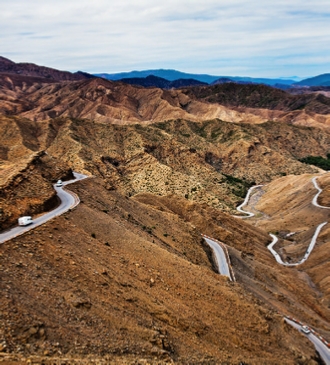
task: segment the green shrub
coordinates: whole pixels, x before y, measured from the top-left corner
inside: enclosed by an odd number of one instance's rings
[[[327,158],[323,158],[322,156],[308,156],[298,160],[301,162],[312,165],[316,166],[324,170],[330,170],[330,154],[327,154]]]
[[[246,195],[248,190],[251,186],[255,185],[255,182],[249,182],[243,179],[238,178],[231,175],[223,174],[225,177],[225,179],[221,180],[220,183],[224,182],[232,186],[232,193],[237,196],[243,199]]]

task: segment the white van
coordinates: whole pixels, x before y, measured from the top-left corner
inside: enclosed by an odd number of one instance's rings
[[[56,184],[56,187],[62,187],[63,185],[63,184],[62,180],[58,180]]]
[[[30,216],[23,216],[18,219],[18,222],[19,226],[25,226],[33,223],[32,217]]]

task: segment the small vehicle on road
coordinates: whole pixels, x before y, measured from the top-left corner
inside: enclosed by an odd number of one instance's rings
[[[309,334],[311,332],[308,326],[305,325],[301,327],[301,331],[306,334]]]
[[[54,185],[57,187],[62,187],[63,185],[63,184],[62,180],[58,180],[56,184]]]
[[[23,216],[18,219],[18,222],[19,226],[25,226],[33,223],[32,217],[30,216]]]

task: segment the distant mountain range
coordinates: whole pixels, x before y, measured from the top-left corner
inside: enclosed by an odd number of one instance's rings
[[[218,80],[223,80],[219,82],[222,83],[224,79],[228,79],[226,82],[250,83],[267,84],[265,85],[276,86],[282,85],[285,86],[289,86],[295,83],[297,81],[293,79],[277,78],[279,79],[261,78],[242,77],[232,76],[217,76],[205,74],[196,74],[186,73],[175,70],[169,69],[157,69],[155,70],[133,71],[129,72],[117,73],[113,74],[103,73],[95,74],[95,76],[104,78],[109,80],[118,81],[118,80],[122,81],[127,82],[127,79],[142,79],[152,75],[153,76],[161,78],[170,81],[182,80],[186,79],[195,80],[203,83],[210,84],[214,84],[219,83]]]
[[[278,78],[274,79],[231,76],[219,76],[204,74],[198,74],[186,73],[170,69],[163,69],[136,71],[110,74],[106,73],[100,73],[92,75],[81,71],[73,73],[54,69],[30,63],[16,63],[6,58],[0,56],[0,74],[14,74],[18,77],[27,76],[31,76],[43,79],[47,82],[82,80],[96,77],[100,77],[114,81],[121,81],[130,84],[139,85],[145,87],[158,87],[166,89],[191,86],[208,85],[212,85],[233,82],[241,84],[263,84],[283,89],[298,87],[325,87],[330,86],[330,74],[324,74],[298,81],[296,76],[289,79],[283,78]]]
[[[300,86],[330,86],[330,73],[327,73],[303,80],[299,82],[295,83],[295,85]]]
[[[330,86],[330,74],[324,74],[302,80],[295,76],[291,78],[278,78],[274,79],[268,78],[259,78],[230,76],[219,76],[204,74],[198,74],[186,73],[170,69],[157,69],[153,70],[149,70],[125,72],[112,74],[104,73],[95,74],[95,76],[114,81],[121,81],[132,84],[139,85],[146,87],[150,86],[159,87],[162,82],[166,84],[165,88],[199,85],[196,81],[206,84],[214,85],[228,82],[232,82],[244,84],[248,83],[259,84],[264,84],[282,89],[286,89],[290,87],[319,86]],[[183,85],[177,85],[173,84],[169,86],[169,82],[173,82],[179,80]],[[152,79],[148,76],[153,76],[167,81]],[[181,80],[190,80],[185,82]]]
[[[128,72],[119,73],[111,74],[106,73],[94,74],[96,76],[115,81],[118,80],[130,78],[145,78],[151,75],[165,79],[169,81],[172,81],[180,79],[192,79],[209,84],[218,79],[220,76],[214,76],[206,74],[192,74],[181,72],[176,70],[168,69],[157,69],[155,70],[134,71]]]
[[[178,88],[181,87],[196,86],[209,85],[208,83],[202,82],[195,79],[177,79],[172,81],[159,77],[152,75],[145,77],[129,78],[125,78],[117,80],[128,84],[134,85],[138,85],[144,87],[156,87],[164,89]]]

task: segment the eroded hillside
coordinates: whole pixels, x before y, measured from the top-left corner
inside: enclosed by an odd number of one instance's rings
[[[330,143],[330,137],[325,133],[321,135],[317,129],[290,126],[283,124],[242,125],[213,120],[200,123],[183,120],[170,121],[142,126],[138,124],[123,126],[88,120],[58,119],[43,122],[33,121],[26,119],[5,117],[0,120],[4,133],[2,139],[2,155],[0,170],[1,183],[5,190],[17,194],[8,176],[14,175],[28,167],[30,159],[39,151],[47,151],[42,161],[57,167],[51,173],[53,181],[61,176],[63,168],[84,172],[102,177],[104,186],[110,190],[115,190],[129,196],[144,192],[160,195],[174,194],[196,202],[203,203],[233,213],[238,202],[242,201],[249,187],[255,183],[266,181],[282,175],[318,171],[309,166],[301,163],[296,159],[306,155],[306,142],[310,148],[308,152],[318,155],[327,153]],[[4,227],[14,223],[20,214],[28,209],[14,210],[14,205],[8,200],[3,206],[3,223]],[[39,185],[30,183],[30,187],[36,187],[34,198],[38,200]],[[48,184],[49,194],[53,194],[51,184]]]
[[[239,284],[232,284],[225,278],[214,273],[208,258],[209,252],[201,242],[199,227],[195,227],[184,217],[194,212],[190,220],[205,226],[205,221],[213,220],[213,226],[207,230],[213,234],[220,233],[219,238],[232,235],[239,241],[249,231],[244,222],[232,220],[218,211],[211,212],[176,199],[156,199],[152,196],[133,199],[105,190],[98,179],[93,178],[72,186],[83,202],[76,209],[2,246],[1,266],[2,272],[1,291],[5,294],[1,303],[1,314],[3,346],[9,354],[16,354],[16,359],[33,355],[47,363],[47,359],[58,358],[64,353],[66,359],[98,359],[112,363],[133,364],[137,361],[159,364],[168,362],[196,364],[240,363],[259,364],[260,360],[275,364],[317,364],[313,348],[304,337],[284,323],[283,318],[261,300],[245,291]],[[264,233],[252,229],[249,235],[248,251],[262,247],[266,238]],[[145,198],[148,204],[141,203]],[[181,212],[173,212],[179,208]]]
[[[127,364],[221,364],[261,364],[316,364],[321,362],[309,341],[283,321],[284,314],[296,316],[329,338],[328,274],[317,269],[317,259],[299,270],[277,266],[266,246],[270,241],[267,225],[249,223],[231,216],[252,184],[269,182],[291,174],[299,175],[317,173],[318,169],[297,161],[308,155],[326,155],[330,149],[330,137],[327,131],[309,126],[300,126],[298,120],[306,110],[296,110],[264,109],[265,105],[251,104],[248,110],[236,105],[227,106],[180,90],[145,89],[99,79],[59,82],[36,79],[25,80],[16,75],[1,75],[0,196],[2,229],[14,225],[18,217],[24,214],[36,215],[55,206],[57,202],[51,183],[72,177],[72,170],[86,173],[90,178],[69,186],[80,198],[81,202],[76,208],[23,235],[0,245],[1,291],[4,295],[0,305],[0,361],[52,363],[60,360],[66,364],[96,361],[100,363]],[[237,282],[233,283],[216,273],[212,253],[201,238],[202,232],[220,240],[228,246]],[[307,112],[311,122],[322,118],[325,126],[328,116],[310,108]],[[324,243],[316,253],[319,258],[328,240],[326,231],[323,237]],[[272,199],[286,206],[275,194]],[[328,201],[325,192],[322,201]]]
[[[229,84],[210,86],[198,88],[164,90],[157,88],[144,88],[98,78],[90,79],[85,75],[80,75],[83,80],[55,82],[57,77],[44,78],[33,76],[24,76],[0,72],[1,85],[0,90],[1,103],[0,108],[1,113],[8,115],[19,115],[34,120],[41,121],[50,118],[66,117],[73,118],[83,118],[117,124],[148,123],[161,122],[165,120],[181,118],[196,121],[200,121],[217,118],[230,122],[249,123],[262,123],[270,120],[306,126],[314,126],[325,129],[329,128],[329,122],[328,112],[330,103],[329,98],[323,95],[311,95],[294,96],[283,91],[260,85],[245,85]]]
[[[312,175],[308,175],[289,176],[278,179],[263,187],[260,196],[256,198],[251,209],[255,209],[258,217],[248,220],[252,224],[269,232],[275,232],[280,239],[276,248],[286,262],[293,263],[299,262],[305,255],[314,233],[319,224],[330,221],[330,209],[316,207],[311,203],[317,191],[312,181]],[[330,294],[329,271],[330,255],[329,246],[330,230],[327,224],[319,234],[316,245],[307,261],[296,268],[289,268],[293,272],[297,271],[297,276],[304,280],[310,288],[318,302],[318,313],[325,319],[330,318]],[[329,207],[329,176],[320,174],[318,180],[324,190],[318,200],[324,207]]]
[[[227,83],[206,87],[198,87],[182,90],[187,96],[196,98],[201,101],[206,101],[212,104],[219,104],[235,110],[257,116],[267,118],[271,120],[283,121],[292,124],[311,126],[316,126],[320,128],[329,128],[329,124],[330,100],[327,96],[320,93],[314,93],[297,95],[293,95],[284,91],[264,85],[256,85],[254,84],[242,85],[234,83]]]

